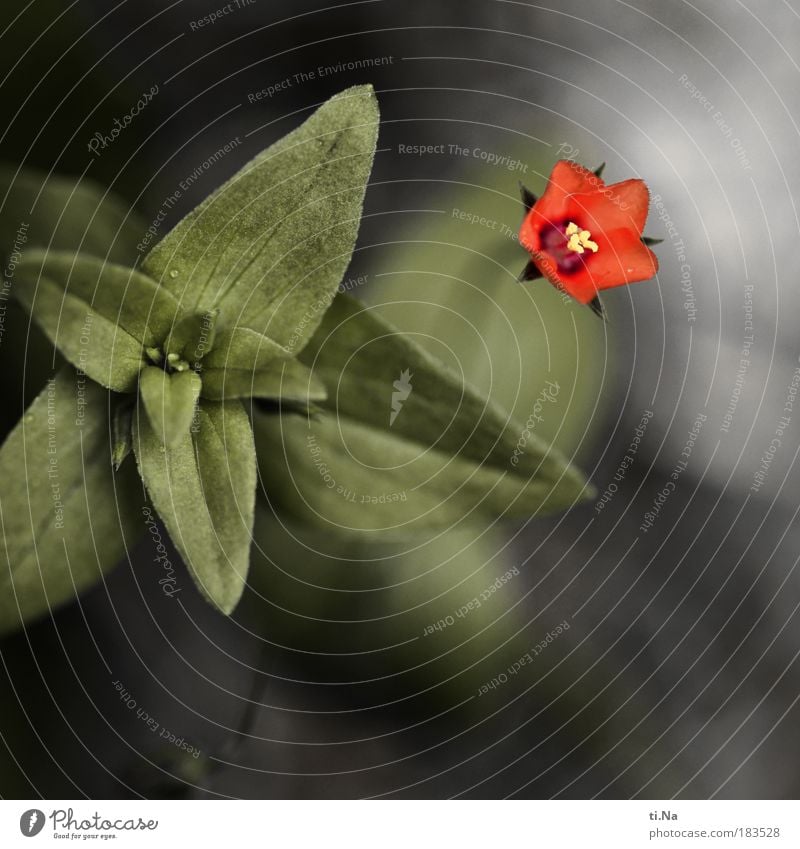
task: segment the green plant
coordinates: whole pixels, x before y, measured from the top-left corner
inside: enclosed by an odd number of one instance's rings
[[[299,128],[263,152],[188,215],[133,268],[98,247],[96,236],[66,251],[45,237],[25,248],[14,270],[12,292],[66,363],[52,375],[0,448],[0,514],[5,542],[0,580],[0,629],[7,630],[54,607],[99,579],[143,530],[141,481],[201,592],[224,613],[231,613],[242,594],[248,571],[259,467],[262,490],[272,506],[299,519],[350,532],[412,531],[418,527],[445,527],[480,516],[516,516],[561,509],[586,494],[585,481],[556,451],[530,434],[521,460],[510,462],[524,427],[367,308],[337,292],[353,252],[378,132],[378,107],[371,87],[356,87],[333,97]],[[413,374],[414,383],[396,420],[388,415],[385,398],[398,374]]]

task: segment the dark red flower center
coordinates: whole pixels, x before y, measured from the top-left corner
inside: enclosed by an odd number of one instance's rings
[[[583,230],[571,221],[564,221],[559,224],[550,225],[542,230],[540,235],[541,249],[549,255],[555,263],[560,274],[571,274],[579,270],[587,258],[598,251],[597,245],[591,241],[589,231]]]

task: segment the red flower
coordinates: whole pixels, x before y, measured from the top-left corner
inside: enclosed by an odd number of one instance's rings
[[[572,161],[559,160],[554,167],[543,195],[538,200],[523,187],[523,199],[527,212],[520,231],[520,242],[533,257],[521,276],[526,281],[543,276],[559,289],[566,292],[581,303],[590,305],[598,312],[602,312],[597,296],[600,290],[645,280],[655,276],[659,262],[642,235],[648,211],[649,193],[644,181],[635,178],[607,186],[599,175],[602,169],[592,172]]]

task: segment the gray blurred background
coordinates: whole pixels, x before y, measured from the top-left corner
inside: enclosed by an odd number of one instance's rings
[[[2,643],[2,794],[7,797],[224,796],[247,797],[797,797],[800,744],[798,471],[800,405],[786,405],[798,364],[797,210],[800,4],[787,2],[522,2],[499,0],[419,3],[379,0],[341,4],[256,0],[201,28],[191,26],[221,3],[81,0],[69,5],[36,0],[4,7],[0,54],[4,58],[2,159],[58,173],[87,176],[113,188],[150,221],[178,182],[233,137],[242,143],[194,182],[169,224],[319,103],[346,86],[371,81],[377,90],[384,121],[361,236],[349,277],[368,277],[351,293],[375,303],[403,301],[402,326],[447,341],[469,378],[525,419],[546,376],[565,386],[545,430],[589,475],[606,504],[581,506],[560,517],[402,545],[370,545],[284,526],[263,507],[252,591],[232,621],[217,615],[186,587],[179,604],[164,597],[151,574],[146,544],[78,604]],[[646,232],[662,239],[658,279],[606,294],[607,324],[562,301],[545,283],[515,284],[526,257],[513,238],[453,219],[453,209],[484,212],[516,231],[521,217],[517,180],[538,191],[560,155],[592,167],[605,160],[607,181],[643,177],[654,198]],[[149,714],[202,752],[198,759],[162,743],[119,700],[112,681],[120,679]],[[85,145],[156,83],[154,102],[96,159]],[[476,614],[428,637],[424,631],[515,567],[518,573]],[[570,625],[529,666],[483,696],[477,692],[566,620]],[[692,452],[650,527],[646,521],[695,428]],[[517,170],[450,153],[449,145],[518,159]],[[447,153],[413,156],[401,145],[445,145]],[[293,82],[268,97],[248,96],[288,79]],[[647,423],[634,454],[629,450],[644,417]],[[296,82],[322,65],[333,71]]]

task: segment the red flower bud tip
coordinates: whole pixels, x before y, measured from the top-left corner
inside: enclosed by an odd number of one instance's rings
[[[526,214],[520,232],[520,241],[532,258],[520,276],[523,281],[543,276],[557,288],[602,314],[597,295],[603,289],[651,279],[658,271],[658,259],[642,239],[648,210],[649,192],[643,180],[632,179],[608,186],[599,176],[600,169],[594,173],[569,160],[559,160],[553,168],[544,194],[538,199],[522,186]]]

